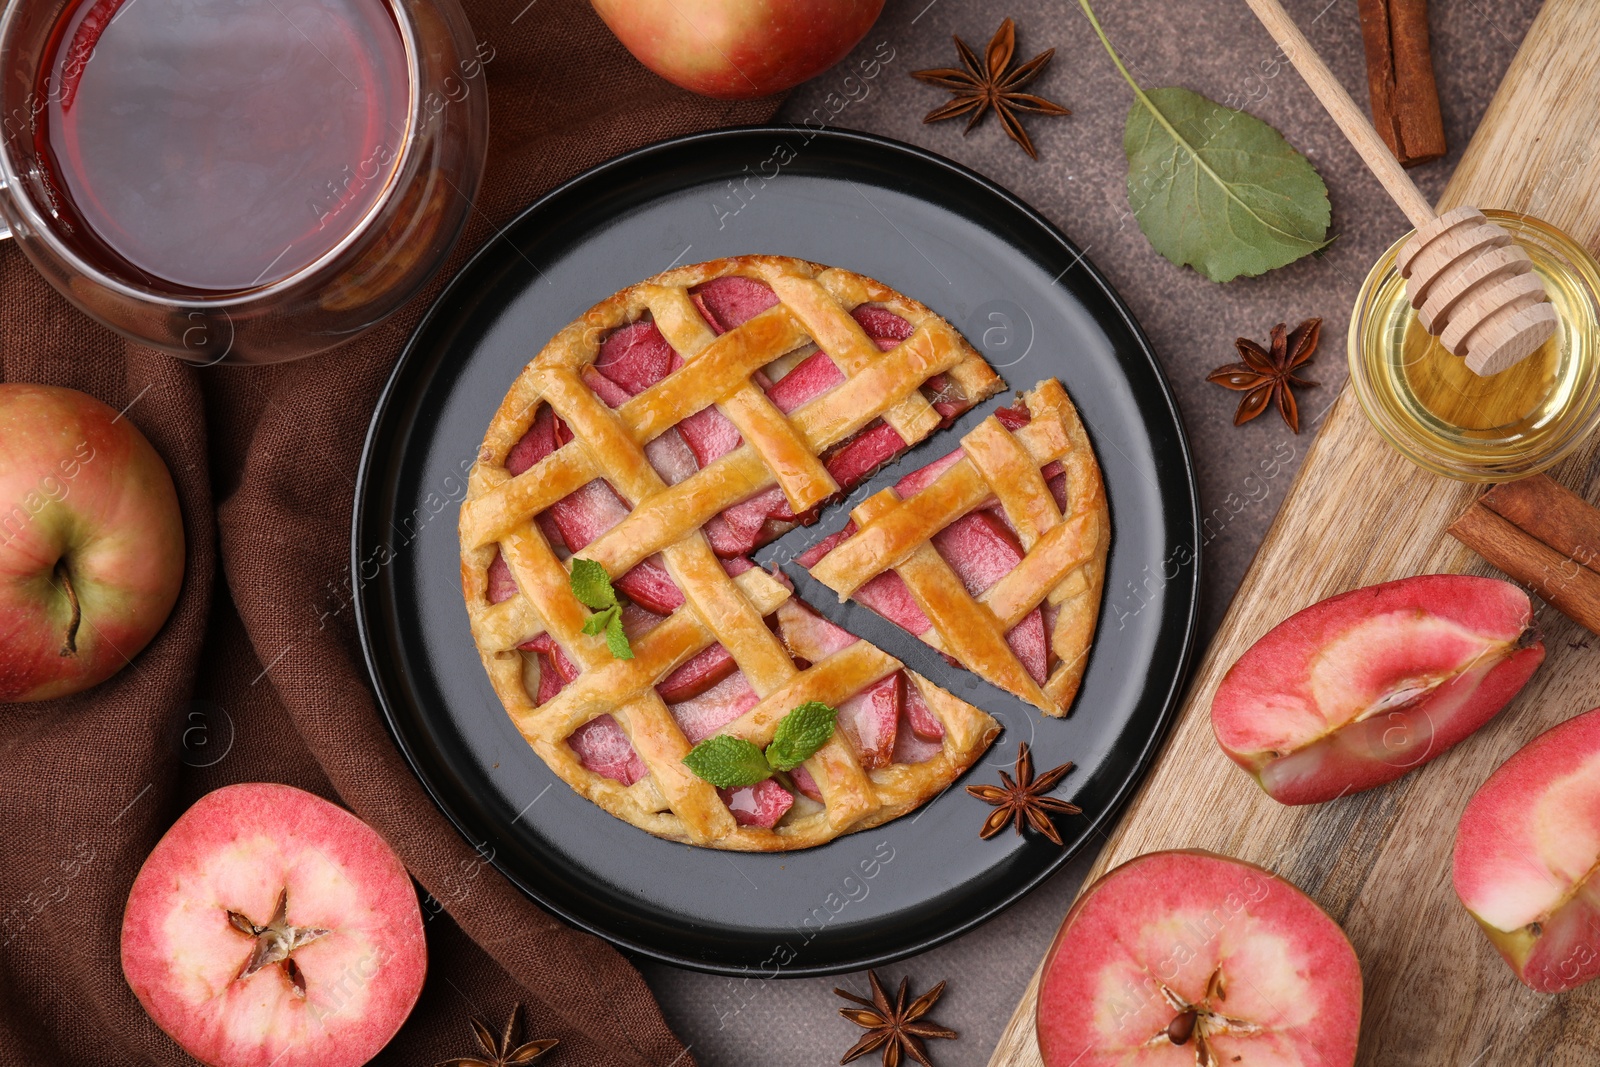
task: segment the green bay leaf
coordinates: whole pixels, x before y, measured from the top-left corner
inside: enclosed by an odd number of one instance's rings
[[[1270,125],[1244,112],[1230,109],[1187,89],[1171,87],[1139,92],[1126,119],[1124,146],[1129,165],[1128,196],[1136,220],[1157,251],[1176,264],[1190,266],[1212,281],[1225,282],[1241,275],[1254,276],[1289,263],[1326,246],[1330,214],[1327,188],[1313,166]]]

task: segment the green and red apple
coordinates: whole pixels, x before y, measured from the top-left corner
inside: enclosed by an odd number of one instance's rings
[[[0,700],[37,700],[73,694],[104,681],[131,660],[155,636],[175,604],[182,581],[185,545],[178,500],[170,474],[154,449],[128,418],[87,394],[64,388],[10,383],[0,385]]]
[[[1085,890],[1066,917],[1042,966],[1035,1027],[1045,1067],[1228,1067],[1349,1067],[1355,1060],[1361,1018],[1362,978],[1357,958],[1341,928],[1299,889],[1267,870],[1224,856],[1197,850],[1147,853],[1115,868]]]
[[[884,0],[592,0],[595,10],[620,41],[644,65],[672,83],[699,94],[724,99],[754,98],[786,90],[836,64],[858,43],[880,14]]]
[[[1568,720],[1537,737],[1506,761],[1479,789],[1466,807],[1458,827],[1453,859],[1453,881],[1458,896],[1521,981],[1540,993],[1564,992],[1600,976],[1600,881],[1594,876],[1600,864],[1600,708]]]
[[[1443,753],[1488,721],[1519,692],[1545,656],[1527,595],[1515,585],[1491,578],[1442,574],[1415,577],[1354,590],[1310,606],[1273,628],[1244,653],[1222,680],[1212,704],[1212,724],[1221,748],[1274,798],[1285,804],[1317,803],[1389,782]]]
[[[197,801],[161,838],[133,882],[122,925],[121,956],[126,982],[155,1023],[196,1059],[213,1067],[361,1067],[386,1045],[409,1016],[423,986],[428,956],[416,892],[401,861],[376,832],[344,809],[302,790],[279,784],[239,784],[216,790]]]

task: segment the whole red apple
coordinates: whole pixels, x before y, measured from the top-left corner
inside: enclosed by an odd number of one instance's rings
[[[1113,869],[1087,889],[1070,910],[1042,965],[1035,1028],[1045,1067],[1252,1067],[1351,1067],[1356,1057],[1362,1002],[1362,981],[1358,958],[1340,927],[1297,887],[1260,867],[1206,851],[1150,852]]]
[[[405,867],[381,836],[346,810],[307,792],[282,784],[254,783],[223,787],[201,798],[162,836],[133,882],[122,927],[121,960],[127,983],[153,1020],[194,1058],[213,1067],[357,1067],[374,1057],[401,1027],[417,1001],[426,976],[426,942],[416,893]]]
[[[175,488],[165,464],[130,420],[91,396],[63,387],[0,383],[0,700],[38,700],[75,693],[100,683],[120,669],[154,637],[175,604],[184,572],[184,536]]]
[[[858,43],[879,16],[884,0],[591,0],[598,14],[629,51],[650,69],[675,84],[702,95],[725,99],[755,98],[786,90],[834,65]]]

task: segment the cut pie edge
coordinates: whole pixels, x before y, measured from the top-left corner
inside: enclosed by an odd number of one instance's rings
[[[1081,684],[1098,623],[1111,536],[1110,516],[1102,475],[1084,426],[1064,387],[1054,378],[1041,381],[1010,409],[1001,409],[965,435],[958,450],[913,472],[855,507],[850,525],[800,556],[799,562],[844,600],[854,597],[951,658],[953,662],[1057,718],[1068,714]],[[981,579],[981,590],[940,542],[948,535],[977,536],[984,523],[994,526],[991,537],[1014,541],[1014,559]],[[1050,622],[1038,632],[1048,634],[1048,653],[1039,648],[1037,666],[1029,665],[1014,636],[1035,611]],[[957,527],[976,522],[970,533]]]

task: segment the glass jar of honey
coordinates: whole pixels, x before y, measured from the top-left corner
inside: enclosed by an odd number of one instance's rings
[[[1348,341],[1351,382],[1364,411],[1381,436],[1414,463],[1442,475],[1469,481],[1507,481],[1542,471],[1576,449],[1600,424],[1600,266],[1579,244],[1550,224],[1524,214],[1487,210],[1483,214],[1504,226],[1528,253],[1560,318],[1556,334],[1532,355],[1497,375],[1479,377],[1423,328],[1407,299],[1404,281],[1394,263],[1409,233],[1383,253],[1365,280],[1350,322]]]

